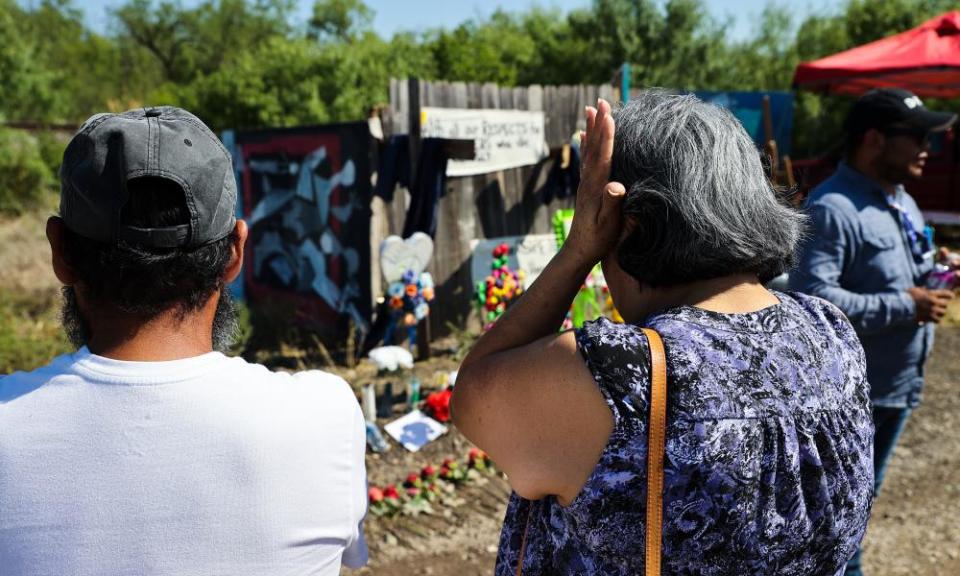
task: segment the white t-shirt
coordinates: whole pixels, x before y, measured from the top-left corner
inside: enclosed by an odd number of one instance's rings
[[[126,362],[95,356],[86,349],[59,357],[42,369],[0,378],[0,576],[43,575],[337,575],[341,564],[358,568],[368,559],[361,524],[366,511],[365,430],[360,408],[349,386],[340,378],[317,370],[287,375],[217,353],[168,362]]]

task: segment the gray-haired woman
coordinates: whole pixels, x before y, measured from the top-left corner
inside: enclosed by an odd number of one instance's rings
[[[612,114],[606,102],[587,110],[583,175],[568,241],[525,295],[480,340],[463,363],[453,397],[455,424],[505,470],[515,491],[503,527],[496,574],[525,574],[642,574],[645,566],[646,461],[650,378],[649,348],[641,327],[653,327],[662,337],[666,352],[668,390],[662,550],[664,574],[759,575],[840,574],[864,534],[872,494],[872,429],[862,349],[849,322],[834,306],[813,297],[767,291],[762,284],[791,266],[804,218],[778,199],[765,174],[754,144],[731,114],[693,98],[648,92]],[[614,300],[627,324],[595,321],[574,332],[556,333],[586,273],[600,260]]]

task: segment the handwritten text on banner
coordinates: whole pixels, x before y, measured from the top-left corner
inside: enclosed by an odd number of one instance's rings
[[[471,160],[449,160],[447,170],[447,176],[464,176],[480,174],[535,164],[549,153],[545,143],[545,121],[543,112],[489,109],[459,109],[424,107],[421,111],[421,137],[426,138],[439,138],[469,140],[475,141],[475,158]]]

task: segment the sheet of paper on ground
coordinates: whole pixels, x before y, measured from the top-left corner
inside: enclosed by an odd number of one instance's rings
[[[447,428],[417,409],[385,425],[385,429],[388,434],[407,449],[413,452],[419,451],[424,446],[447,432]]]

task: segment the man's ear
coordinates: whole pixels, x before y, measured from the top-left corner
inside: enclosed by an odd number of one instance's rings
[[[71,286],[79,283],[79,278],[74,270],[67,261],[64,248],[67,232],[65,223],[59,216],[52,216],[47,220],[46,229],[46,233],[51,249],[53,272],[61,283],[67,286]]]
[[[878,151],[882,150],[886,142],[886,137],[883,133],[876,129],[869,129],[864,134],[861,146],[870,151]]]
[[[224,272],[224,283],[229,283],[235,280],[239,275],[242,267],[244,246],[248,235],[248,230],[245,220],[238,219],[235,226],[234,233],[234,238],[231,250],[231,258]]]

